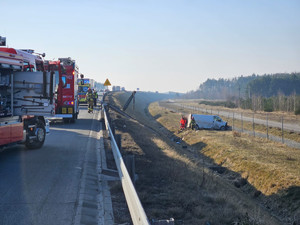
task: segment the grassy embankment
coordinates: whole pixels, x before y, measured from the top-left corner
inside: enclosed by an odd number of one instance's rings
[[[247,212],[253,219],[254,215],[261,222],[256,224],[276,224],[267,220],[263,212],[253,212],[260,206],[255,206],[259,197],[263,201],[269,202],[269,207],[280,217],[291,216],[299,206],[299,188],[300,184],[299,177],[299,166],[300,158],[298,150],[287,148],[281,144],[275,144],[262,139],[254,138],[243,135],[235,135],[230,131],[225,132],[201,130],[197,131],[188,130],[178,133],[180,115],[160,107],[155,103],[150,105],[148,112],[162,125],[158,125],[145,116],[145,106],[147,102],[142,99],[139,105],[134,111],[129,108],[129,113],[134,115],[142,123],[152,127],[157,133],[152,132],[138,123],[120,119],[114,120],[122,136],[122,147],[125,154],[130,152],[136,155],[137,172],[140,177],[137,184],[137,188],[147,214],[151,218],[165,218],[173,216],[177,219],[182,219],[189,224],[198,224],[210,221],[219,224],[231,224]],[[255,200],[244,196],[241,191],[230,185],[230,181],[225,183],[206,168],[206,159],[203,158],[203,154],[218,164],[245,178],[257,191],[263,193]],[[179,145],[167,139],[174,134],[183,139],[183,143]],[[281,210],[285,207],[290,213],[285,215],[274,211],[278,209],[274,204],[275,202]],[[120,106],[129,97],[119,95],[117,101]],[[271,201],[270,197],[280,199],[277,201]],[[243,191],[247,191],[249,185],[245,185]],[[285,205],[281,199],[286,198]],[[166,127],[168,131],[164,133]],[[188,148],[183,148],[185,144]]]
[[[201,130],[197,131],[185,131],[177,135],[183,138],[186,143],[197,149],[197,143],[205,143],[205,147],[201,148],[201,152],[213,159],[217,163],[227,167],[236,172],[241,173],[243,177],[248,178],[249,182],[264,194],[268,195],[276,193],[282,189],[286,189],[292,186],[300,186],[300,151],[297,149],[289,148],[282,144],[269,141],[265,139],[251,137],[245,134],[236,135],[232,132],[224,132],[209,130]],[[177,133],[180,118],[180,114],[174,113],[168,113],[170,111],[160,108],[156,102],[150,105],[149,110],[152,116],[162,115],[156,120],[173,133]]]
[[[232,132],[223,132],[208,130],[200,130],[198,131],[187,131],[177,134],[179,137],[183,138],[186,143],[194,147],[197,152],[197,143],[205,144],[205,147],[200,148],[201,152],[215,161],[216,163],[240,174],[245,178],[258,190],[266,195],[270,195],[279,193],[284,194],[282,191],[294,186],[300,187],[300,151],[297,149],[290,148],[282,144],[269,141],[265,139],[251,137],[245,134],[236,135]],[[150,104],[149,110],[152,116],[163,115],[156,120],[173,133],[177,133],[178,129],[178,122],[180,119],[180,115],[176,113],[170,113],[170,111],[159,107],[157,103]]]

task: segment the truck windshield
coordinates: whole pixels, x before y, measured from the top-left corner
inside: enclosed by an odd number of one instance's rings
[[[66,77],[64,76],[62,76],[61,80],[62,78],[62,87],[66,87]]]
[[[88,87],[84,86],[79,86],[78,88],[78,92],[87,92],[88,91]]]
[[[23,63],[24,67],[24,71],[29,72],[35,72],[36,71],[33,65],[31,65],[27,62],[25,62]]]
[[[223,120],[219,117],[215,117],[215,120],[219,122],[221,122]]]

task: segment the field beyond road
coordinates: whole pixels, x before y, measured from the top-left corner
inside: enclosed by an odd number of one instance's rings
[[[130,104],[126,112],[137,120],[130,120],[113,113],[114,121],[118,134],[122,134],[122,154],[134,154],[136,161],[136,171],[139,177],[136,187],[142,203],[149,218],[162,219],[175,218],[176,224],[204,224],[208,222],[212,224],[291,224],[300,220],[300,150],[287,147],[283,144],[270,141],[261,138],[253,137],[233,131],[195,130],[187,129],[179,133],[179,122],[181,115],[173,111],[160,107],[156,101],[161,100],[163,95],[137,92],[134,110]],[[108,96],[110,103],[122,108],[131,93],[118,92]]]

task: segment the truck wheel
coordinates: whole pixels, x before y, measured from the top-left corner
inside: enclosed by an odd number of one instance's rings
[[[225,126],[221,126],[220,129],[221,131],[225,131]]]
[[[75,123],[76,120],[78,116],[77,112],[76,114],[75,112],[72,116],[72,118],[70,120],[71,123]]]
[[[45,127],[43,123],[38,123],[36,130],[36,134],[37,138],[32,140],[31,140],[28,138],[26,138],[26,141],[25,146],[29,149],[37,149],[42,147],[44,143],[45,139],[46,133]]]

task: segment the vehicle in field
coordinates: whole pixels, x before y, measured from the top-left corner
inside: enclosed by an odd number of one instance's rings
[[[45,70],[50,71],[55,73],[56,80],[56,84],[55,105],[55,118],[63,118],[64,121],[75,122],[79,114],[78,89],[77,81],[78,77],[78,73],[79,69],[74,60],[70,58],[60,58],[56,61],[51,61],[49,60],[45,61]]]
[[[55,84],[55,78],[54,73],[44,72],[43,59],[39,56],[29,52],[29,50],[20,50],[4,47],[0,47],[0,147],[16,143],[25,143],[26,147],[32,149],[42,147],[45,141],[46,133],[49,133],[49,123],[44,116],[53,116],[55,112],[54,100]]]
[[[86,94],[88,90],[88,88],[94,89],[94,83],[95,83],[93,79],[87,78],[83,78],[83,77],[80,79],[78,79],[78,94],[79,104],[87,104]]]
[[[196,124],[196,129],[209,129],[224,130],[228,129],[228,127],[227,122],[222,120],[219,116],[215,115],[208,115],[194,114],[190,114],[188,117],[188,127],[190,127],[191,120],[192,116],[195,120]]]

